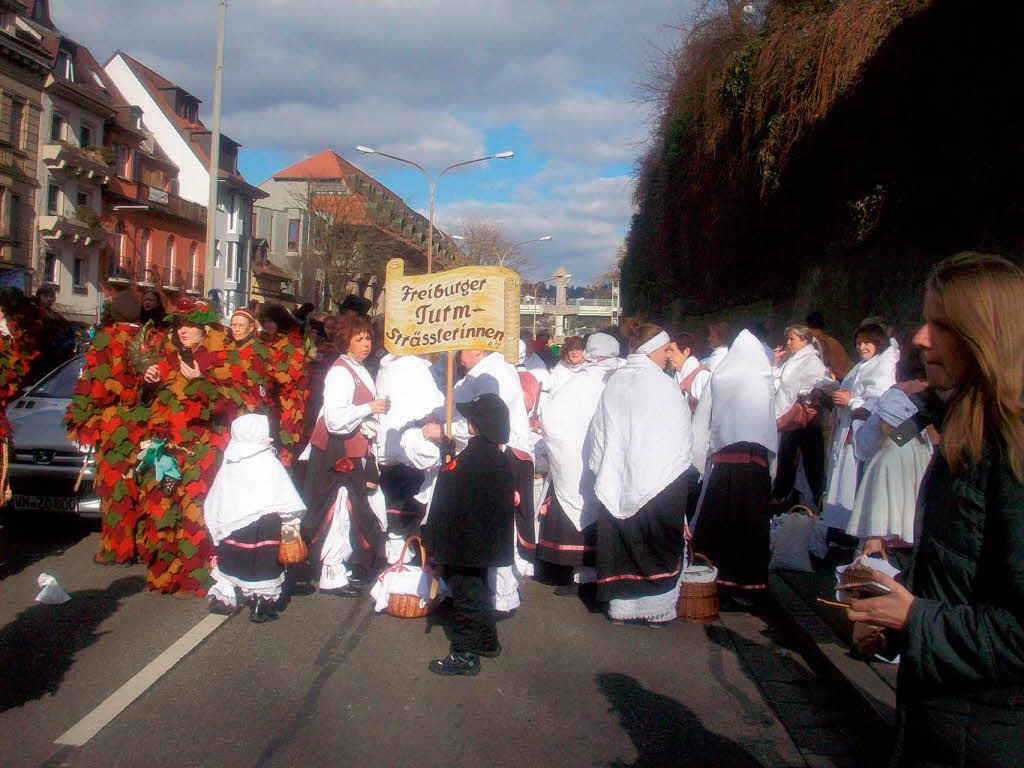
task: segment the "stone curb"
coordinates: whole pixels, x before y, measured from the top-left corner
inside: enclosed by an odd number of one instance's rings
[[[806,657],[820,672],[833,680],[857,707],[876,720],[886,729],[891,729],[895,722],[896,695],[892,687],[867,663],[854,658],[828,625],[820,619],[800,594],[789,585],[781,573],[773,572],[770,577],[769,592],[779,611],[780,616],[786,619],[796,631]]]

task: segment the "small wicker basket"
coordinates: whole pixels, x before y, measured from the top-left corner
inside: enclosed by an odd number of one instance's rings
[[[706,556],[695,552],[692,563],[684,567],[680,575],[680,592],[677,604],[677,618],[682,621],[693,623],[710,623],[719,617],[719,600],[717,586],[717,570]],[[705,565],[695,565],[698,560],[702,561]]]
[[[279,544],[278,559],[279,563],[286,566],[298,564],[306,560],[308,555],[308,550],[306,545],[300,534],[293,529],[286,528],[282,535],[281,543]]]
[[[436,577],[432,577],[430,595],[430,599],[421,606],[421,599],[419,595],[413,594],[390,594],[388,602],[387,612],[395,617],[415,619],[424,617],[434,610],[440,602],[438,595],[438,583]],[[418,536],[411,536],[406,541],[396,564],[387,570],[396,570],[404,567],[406,553],[410,543],[415,541],[420,548],[422,568],[426,569],[427,555],[426,550]]]

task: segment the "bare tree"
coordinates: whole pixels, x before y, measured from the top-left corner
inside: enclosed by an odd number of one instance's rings
[[[403,255],[404,249],[390,228],[400,215],[393,206],[367,208],[358,196],[346,193],[332,184],[309,182],[304,187],[292,193],[293,202],[306,213],[307,235],[304,258],[322,281],[322,295],[316,297],[317,302],[326,310],[332,302],[340,304],[353,283],[366,285],[372,277],[383,283],[385,265],[390,258]]]
[[[529,271],[531,264],[529,255],[520,249],[501,229],[496,223],[488,219],[474,218],[464,218],[461,223],[462,229],[461,256],[456,256],[460,263],[456,266],[470,265],[503,266],[522,275]]]

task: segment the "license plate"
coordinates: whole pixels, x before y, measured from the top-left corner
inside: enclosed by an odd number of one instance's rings
[[[14,508],[27,511],[56,512],[70,514],[78,514],[78,497],[72,497],[35,496],[29,495],[14,495],[11,503]]]

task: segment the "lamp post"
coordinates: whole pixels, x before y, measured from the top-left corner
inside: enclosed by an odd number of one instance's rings
[[[505,151],[483,157],[451,164],[435,175],[431,174],[420,164],[411,160],[390,154],[359,144],[356,148],[361,153],[379,155],[415,167],[427,178],[429,185],[429,204],[428,227],[427,260],[427,270],[428,274],[432,272],[432,265],[435,195],[438,180],[446,173],[456,168],[492,159],[508,159],[514,157],[514,153],[510,151]]]
[[[543,242],[550,241],[554,238],[550,235],[545,235],[540,237],[515,243],[509,246],[502,251],[495,249],[495,256],[498,266],[503,267],[506,260],[515,249],[523,245],[538,242]],[[463,241],[467,240],[463,235],[451,235],[452,239]]]

